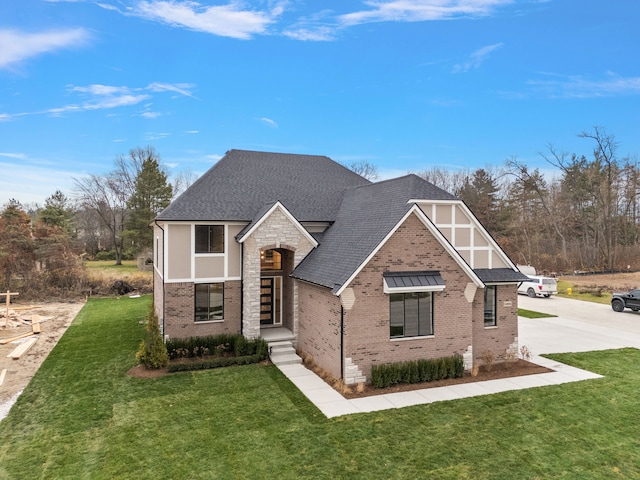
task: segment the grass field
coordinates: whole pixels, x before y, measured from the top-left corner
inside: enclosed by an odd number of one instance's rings
[[[599,296],[592,293],[580,293],[580,285],[578,285],[573,282],[560,280],[558,283],[558,296],[566,298],[569,298],[603,304],[610,304],[612,296],[611,294],[605,291]],[[568,289],[571,288],[571,295],[568,294]]]
[[[557,317],[556,315],[539,312],[520,308],[518,308],[518,316],[535,319],[536,318],[546,318]]]
[[[126,376],[139,344],[150,297],[90,300],[20,397],[8,417],[0,425],[0,479],[312,479],[567,479],[640,478],[640,437],[637,420],[640,379],[640,350],[630,349],[553,356],[558,360],[605,375],[602,379],[504,393],[386,411],[327,419],[273,366],[255,365],[179,374],[153,379],[137,379]]]

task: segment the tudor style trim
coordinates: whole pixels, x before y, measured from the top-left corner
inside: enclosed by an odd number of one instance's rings
[[[474,227],[479,231],[492,248],[492,253],[496,253],[503,262],[514,270],[518,270],[516,266],[497,243],[493,237],[481,223],[465,203],[461,200],[440,200],[418,199],[409,199],[406,203],[418,205],[421,203],[431,205],[459,205],[471,222]]]

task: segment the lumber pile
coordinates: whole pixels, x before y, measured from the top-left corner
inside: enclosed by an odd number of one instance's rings
[[[18,359],[32,347],[37,341],[37,337],[34,337],[27,340],[22,343],[11,352],[6,356],[15,360]]]

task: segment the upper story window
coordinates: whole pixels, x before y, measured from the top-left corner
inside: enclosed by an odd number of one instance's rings
[[[496,326],[497,324],[496,305],[497,307],[497,287],[494,285],[486,285],[484,292],[484,326],[487,327]]]
[[[224,253],[224,225],[195,225],[195,253]]]
[[[261,270],[282,270],[282,256],[277,250],[269,249],[271,250],[261,251]]]

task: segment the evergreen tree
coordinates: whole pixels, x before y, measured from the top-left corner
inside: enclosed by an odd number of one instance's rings
[[[48,227],[56,227],[70,237],[74,235],[75,226],[73,220],[74,212],[70,205],[68,198],[58,189],[53,195],[45,199],[45,208],[38,212],[38,218],[42,223]]]
[[[158,369],[167,366],[169,360],[167,350],[160,331],[159,321],[153,305],[151,305],[147,318],[145,329],[145,337],[142,341],[136,356],[137,360],[148,369]]]
[[[161,168],[156,157],[150,156],[144,160],[135,180],[133,193],[129,199],[127,205],[130,212],[126,224],[126,238],[130,241],[134,251],[138,252],[146,248],[151,248],[153,239],[152,231],[149,226],[158,213],[168,206],[171,200],[173,193],[172,185],[167,182],[167,175]]]

